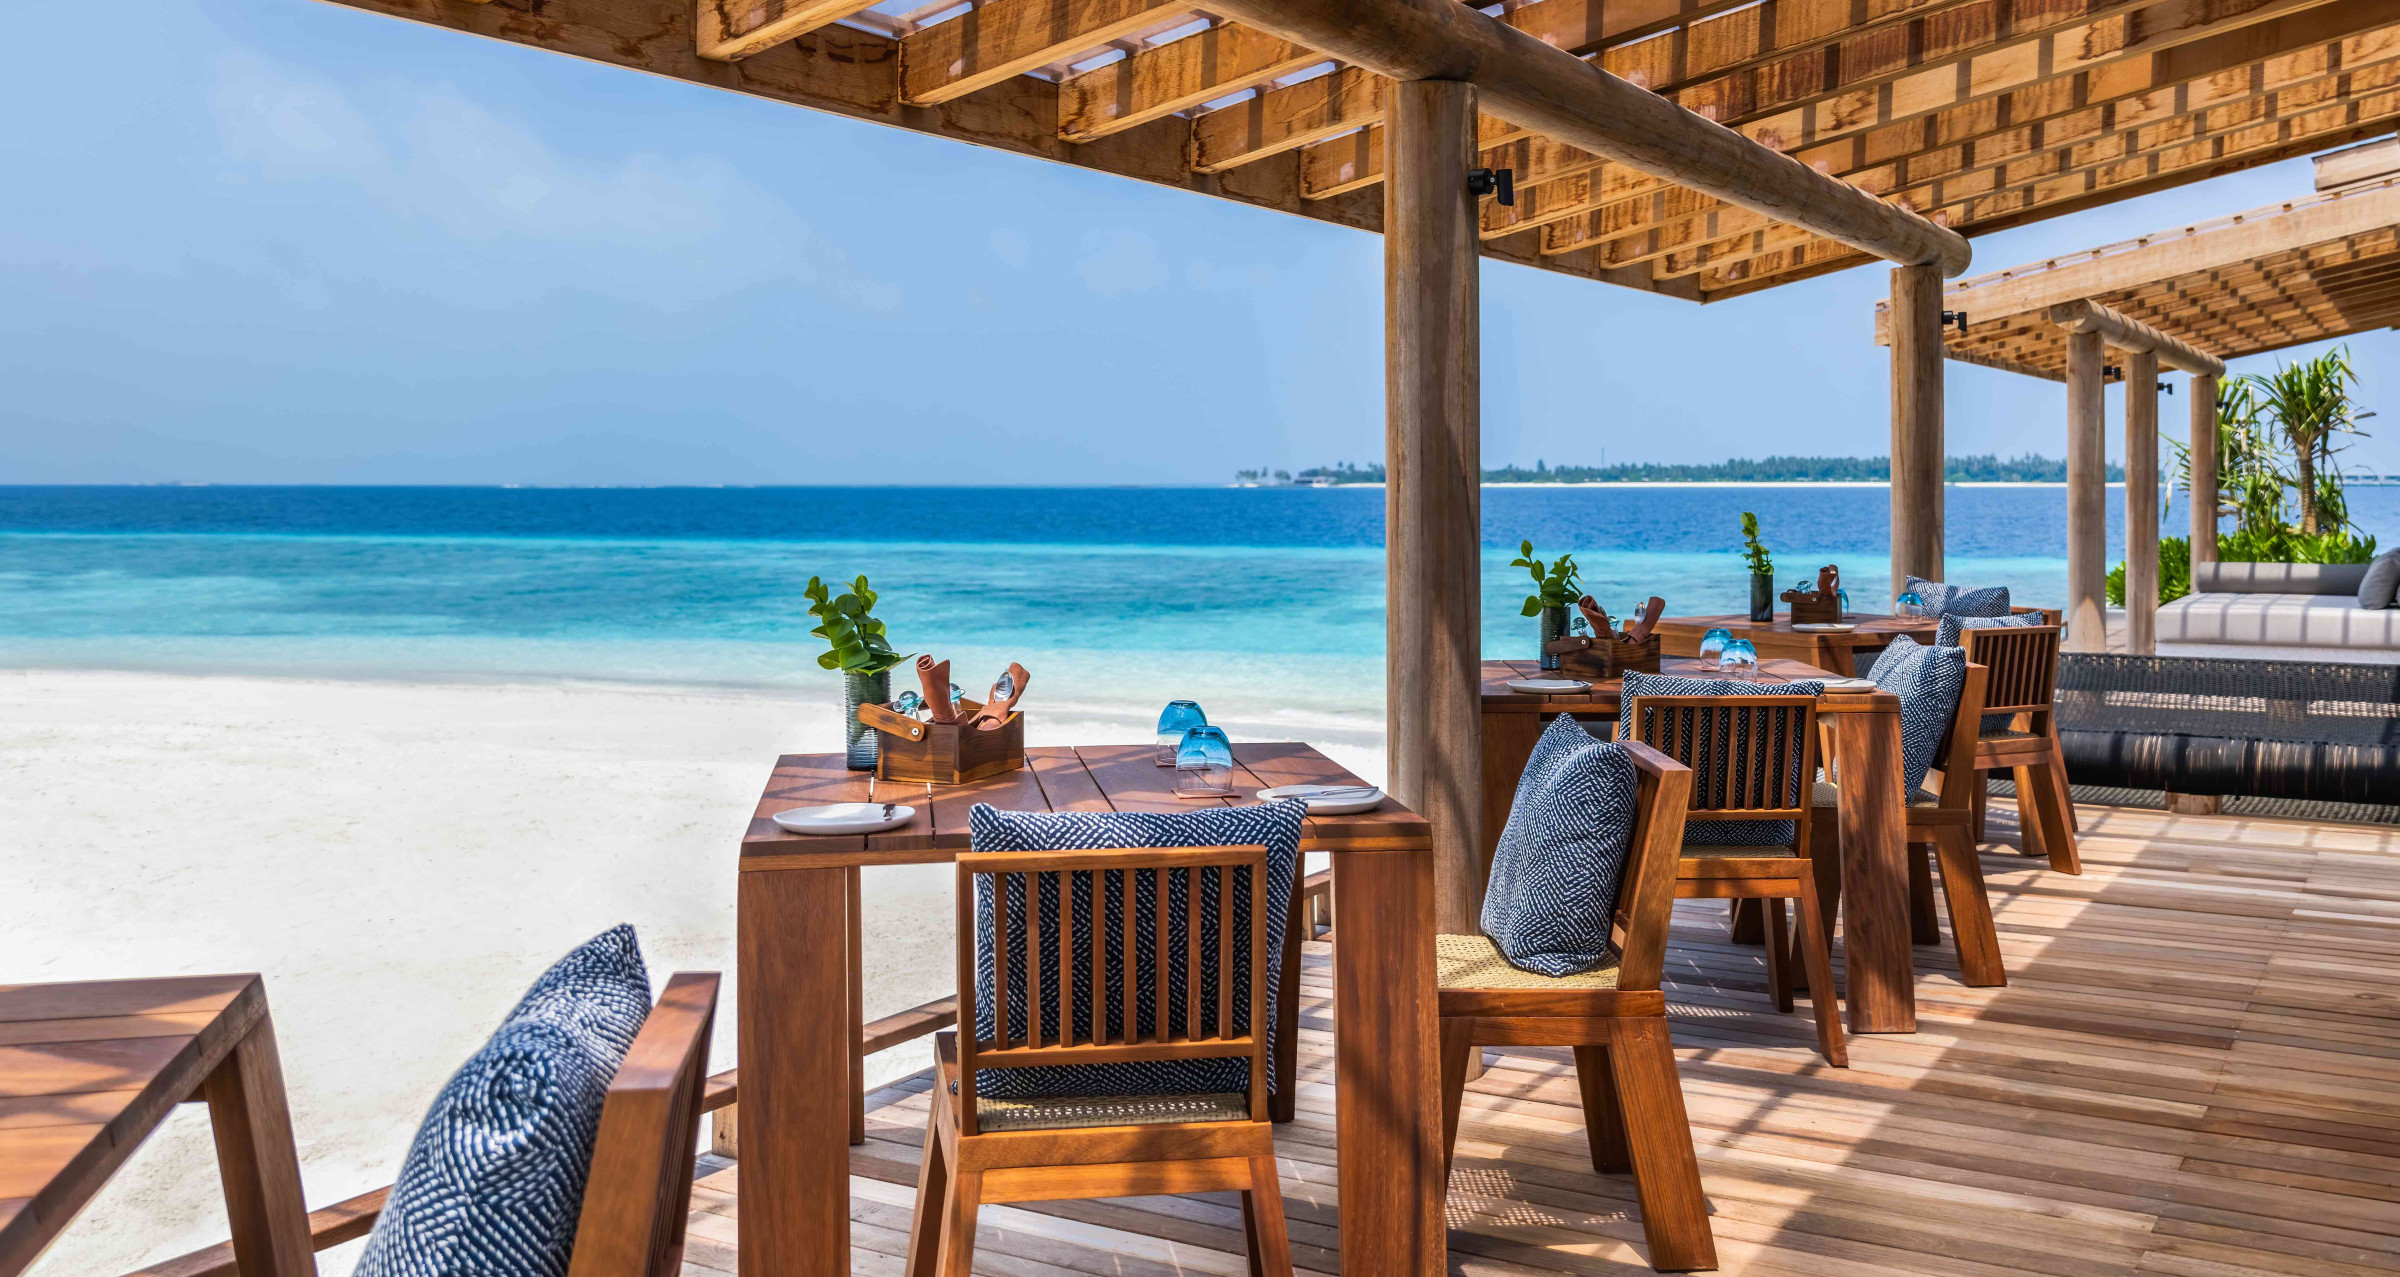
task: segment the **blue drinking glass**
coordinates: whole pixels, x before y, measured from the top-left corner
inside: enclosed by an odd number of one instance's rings
[[[1699,658],[1703,668],[1717,668],[1722,654],[1733,637],[1728,629],[1718,627],[1706,631],[1699,647]]]
[[[1720,667],[1726,676],[1737,681],[1754,681],[1757,676],[1759,660],[1753,643],[1745,639],[1734,639],[1726,645],[1720,658]]]
[[[1160,767],[1177,767],[1177,754],[1186,733],[1193,728],[1207,726],[1207,721],[1201,707],[1192,700],[1176,700],[1168,703],[1158,719],[1156,765]]]
[[[1176,754],[1177,773],[1174,790],[1177,797],[1220,797],[1233,795],[1233,761],[1229,740],[1221,727],[1204,725],[1191,728],[1185,733]]]
[[[1851,609],[1851,601],[1845,587],[1836,591],[1837,609],[1837,619],[1846,619]]]
[[[1902,617],[1920,617],[1927,614],[1925,602],[1919,594],[1910,590],[1898,596],[1894,605],[1895,614]]]

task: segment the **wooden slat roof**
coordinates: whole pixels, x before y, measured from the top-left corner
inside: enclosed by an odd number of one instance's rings
[[[2067,334],[2048,315],[2053,304],[2089,299],[2224,360],[2400,324],[2400,175],[2199,224],[1960,281],[1945,288],[1943,307],[1966,315],[1966,330],[1945,332],[1945,355],[1954,359],[2062,381],[2065,375]],[[1877,307],[1878,342],[1885,341],[1887,314]]]
[[[1506,23],[1848,182],[1972,235],[2370,137],[2400,124],[2400,5],[2390,0],[1508,0],[1485,8]],[[339,3],[1371,230],[1380,228],[1382,77],[1177,0],[987,0],[949,5],[889,0],[335,0]],[[1866,254],[1485,116],[1483,165],[1515,171],[1518,203],[1484,208],[1485,255],[1702,301],[1734,296],[1866,261]]]

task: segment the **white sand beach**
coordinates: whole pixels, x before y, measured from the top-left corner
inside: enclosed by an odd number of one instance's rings
[[[266,976],[312,1206],[389,1182],[425,1103],[545,965],[580,940],[620,920],[636,924],[654,982],[683,968],[733,971],[734,845],[776,753],[834,749],[840,735],[831,701],[791,695],[587,685],[444,685],[42,670],[0,671],[0,969],[16,982],[257,970]],[[204,1111],[187,1106],[144,1146],[33,1272],[106,1277],[222,1239],[226,1232]],[[949,871],[931,866],[876,871],[866,878],[867,1015],[882,1015],[950,991]],[[1042,699],[1027,699],[1033,744],[1147,740],[1143,710]],[[1383,774],[1380,731],[1221,717],[1237,740],[1304,737],[1372,780]],[[904,1075],[928,1064],[921,1041],[870,1060],[870,1081]],[[734,1060],[731,1004],[719,1011],[715,1067]],[[330,1277],[348,1272],[357,1243],[321,1256]]]

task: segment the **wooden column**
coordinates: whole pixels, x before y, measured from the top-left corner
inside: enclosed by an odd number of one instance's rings
[[[1478,216],[1465,180],[1476,151],[1476,93],[1463,81],[1422,80],[1396,83],[1387,91],[1385,209],[1387,364],[1387,719],[1389,791],[1432,823],[1435,915],[1442,932],[1473,934],[1480,914],[1480,496]]]
[[[2155,655],[2159,533],[2158,488],[2158,355],[2151,351],[2128,351],[2125,364],[2126,578],[2127,653],[2137,655]]]
[[[1899,266],[1891,271],[1890,335],[1891,339],[1891,571],[1893,596],[1900,594],[1905,577],[1912,574],[1936,581],[1944,579],[1944,405],[1940,270],[1934,265]]]
[[[2219,500],[2219,461],[2215,403],[2219,379],[2206,373],[2193,375],[2188,387],[2190,420],[2189,451],[2190,486],[2189,499],[2191,548],[2190,557],[2193,567],[2217,561],[2216,525]]]
[[[2107,651],[2105,596],[2105,395],[2103,338],[2096,332],[2072,332],[2067,337],[2068,422],[2066,448],[2068,565],[2065,650],[2088,652]]]

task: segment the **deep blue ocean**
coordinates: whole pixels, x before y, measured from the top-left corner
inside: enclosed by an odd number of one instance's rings
[[[1313,678],[1342,703],[1381,697],[1383,493],[1381,489],[739,488],[594,489],[243,487],[0,487],[0,667],[65,666],[401,679],[566,679],[731,687],[797,687],[832,678],[817,669],[800,591],[810,576],[871,576],[898,647],[1072,671],[1098,691],[1118,671],[1169,660],[1227,688],[1265,678]],[[1835,562],[1862,608],[1887,598],[1888,494],[1882,487],[1589,487],[1484,489],[1486,652],[1516,656],[1532,648],[1522,572],[1506,565],[1524,538],[1543,556],[1574,552],[1592,592],[1615,611],[1656,592],[1674,613],[1727,613],[1745,605],[1738,515],[1755,510],[1785,585]],[[2064,489],[1951,487],[1946,498],[1949,578],[2010,586],[2021,603],[2056,603],[2063,593]],[[2400,489],[2356,489],[2353,514],[2387,543],[2400,537]],[[2164,522],[2185,526],[2179,503]]]

